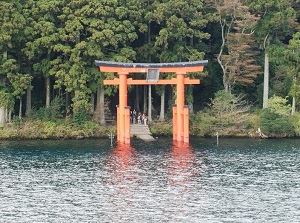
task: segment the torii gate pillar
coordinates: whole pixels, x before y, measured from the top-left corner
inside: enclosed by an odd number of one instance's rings
[[[185,73],[183,72],[178,72],[176,73],[177,79],[177,98],[176,105],[173,106],[173,141],[183,142],[188,143],[189,141],[189,112],[188,108],[184,104],[184,77]]]
[[[101,61],[95,60],[96,64],[102,72],[117,72],[120,77],[113,80],[104,80],[104,85],[119,85],[119,105],[117,108],[117,140],[119,143],[130,144],[130,108],[127,104],[127,89],[128,85],[160,85],[175,84],[177,87],[177,96],[176,105],[173,106],[173,141],[189,143],[189,107],[184,105],[184,88],[185,84],[200,84],[200,80],[191,80],[185,77],[186,72],[202,72],[205,66],[208,62],[207,60],[203,61],[176,63],[162,63],[158,64],[140,63],[124,63]],[[172,78],[171,80],[157,80],[153,81],[141,80],[132,80],[132,78],[128,78],[128,73],[147,73],[149,68],[156,69],[161,73],[176,73],[176,78]]]
[[[118,72],[120,84],[119,85],[119,107],[117,107],[117,140],[122,143],[129,144],[130,144],[130,107],[127,106],[128,101],[127,94],[128,90],[127,89],[127,77],[128,73],[126,72]]]

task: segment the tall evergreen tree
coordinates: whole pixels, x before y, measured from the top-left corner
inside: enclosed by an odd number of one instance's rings
[[[1,96],[6,96],[0,99],[0,113],[1,115],[0,120],[0,125],[4,126],[6,119],[6,110],[11,108],[9,101],[6,99],[8,98],[12,99],[12,97],[7,95],[10,94],[16,98],[20,99],[20,106],[22,101],[22,96],[24,93],[24,85],[21,84],[28,75],[23,73],[27,71],[24,68],[22,63],[24,60],[23,56],[21,52],[22,33],[26,24],[26,20],[22,14],[22,6],[19,1],[15,0],[11,1],[1,1],[0,4],[0,50],[1,54],[0,59],[0,63],[1,67],[0,72],[1,84],[0,82],[1,90]],[[16,84],[20,80],[20,85]]]
[[[204,54],[203,49],[205,45],[202,41],[203,39],[207,39],[211,36],[203,30],[212,18],[206,13],[205,8],[204,1],[200,1],[191,0],[187,1],[177,0],[171,0],[169,1],[160,1],[162,2],[154,1],[151,5],[151,11],[147,12],[146,19],[153,29],[153,33],[158,33],[153,38],[155,52],[154,50],[148,52],[154,52],[158,57],[156,62],[175,62],[201,60],[204,58]],[[165,78],[170,78],[174,76],[174,74],[168,74]],[[151,46],[151,43],[147,45]],[[161,91],[162,94],[165,91]],[[161,101],[164,102],[163,98]],[[161,107],[165,105],[161,105]]]
[[[268,1],[270,0],[246,0],[252,10],[261,18],[258,23],[255,32],[257,37],[261,44],[261,46],[264,50],[265,54],[264,67],[264,80],[263,103],[263,108],[267,108],[268,106],[269,78],[269,55],[268,48],[277,38],[282,39],[290,32],[291,28],[295,26],[295,19],[296,15],[295,11],[293,7],[294,0]]]
[[[25,33],[27,36],[28,42],[27,40],[26,46],[23,50],[32,62],[33,64],[33,72],[36,74],[35,77],[42,77],[45,81],[45,94],[46,96],[45,101],[46,107],[50,107],[50,91],[51,87],[50,84],[51,76],[50,71],[52,66],[51,64],[55,57],[55,53],[53,49],[54,45],[58,42],[59,36],[58,32],[59,22],[57,18],[61,13],[61,9],[63,6],[63,1],[52,0],[48,1],[44,0],[39,1],[31,0],[26,2],[23,10],[27,20],[27,25]]]
[[[58,29],[60,36],[60,42],[53,47],[58,56],[53,62],[54,67],[53,72],[56,76],[57,80],[57,85],[64,85],[67,92],[73,92],[73,112],[89,111],[90,104],[89,101],[89,96],[92,92],[88,84],[97,81],[99,85],[102,80],[97,78],[102,78],[94,64],[94,60],[98,59],[118,61],[131,61],[135,56],[135,52],[127,44],[137,38],[134,27],[127,18],[128,14],[128,10],[116,1],[91,1],[82,0],[78,1],[68,1],[63,10],[63,14],[58,17],[62,26]]]

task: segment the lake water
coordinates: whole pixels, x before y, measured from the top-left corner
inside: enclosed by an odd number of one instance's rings
[[[300,140],[221,139],[218,146],[215,139],[192,139],[190,146],[172,145],[172,139],[160,139],[155,142],[144,142],[132,139],[132,147],[110,146],[110,140],[46,141],[0,141],[0,222],[127,222],[209,222],[300,222]]]

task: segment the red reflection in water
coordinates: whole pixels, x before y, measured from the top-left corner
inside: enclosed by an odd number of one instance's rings
[[[196,175],[196,174],[199,175],[200,166],[201,164],[197,162],[196,156],[194,153],[193,149],[189,144],[181,142],[174,142],[173,145],[171,152],[171,157],[169,165],[169,173],[170,181],[171,185],[178,186],[188,185],[192,177]]]
[[[135,165],[135,163],[133,161],[136,155],[136,150],[129,145],[123,144],[118,144],[113,150],[112,155],[113,153],[113,156],[117,162],[119,164],[123,167],[126,168],[129,166]]]
[[[108,211],[106,218],[111,222],[127,222],[125,220],[128,216],[122,214],[128,212],[134,205],[134,192],[139,182],[136,167],[137,163],[136,156],[136,150],[129,145],[122,144],[118,144],[112,151],[111,156],[109,156],[105,166],[107,176],[104,184],[109,195],[106,201],[106,207]],[[114,209],[113,214],[108,212]]]
[[[118,144],[113,150],[112,153],[111,162],[110,160],[111,168],[111,180],[112,178],[114,184],[122,184],[122,187],[127,184],[130,184],[130,181],[136,181],[137,176],[136,171],[137,160],[136,159],[136,150],[129,145],[122,144]]]
[[[151,213],[157,212],[162,214],[160,204],[164,209],[163,214],[165,219],[174,219],[174,213],[184,216],[188,216],[190,210],[184,207],[190,202],[191,196],[197,188],[194,187],[195,174],[200,170],[201,166],[197,161],[193,148],[187,144],[181,143],[174,143],[170,152],[162,155],[164,157],[150,156],[154,159],[145,160],[142,154],[137,154],[136,150],[128,145],[118,144],[112,151],[111,155],[108,159],[105,167],[107,171],[107,180],[105,185],[109,195],[106,201],[106,205],[108,212],[104,212],[110,222],[134,222],[133,216],[145,215],[146,212]],[[147,168],[149,164],[153,167],[151,169]],[[148,161],[157,163],[146,163]],[[113,213],[108,211],[113,210]],[[166,158],[163,160],[160,158]]]
[[[105,163],[104,169],[106,170],[108,175],[104,179],[103,184],[106,185],[120,185],[120,188],[124,187],[131,180],[135,179],[136,177],[136,163],[137,165],[136,156],[136,150],[129,145],[121,144],[117,144],[115,148],[114,147],[111,154],[108,158]]]

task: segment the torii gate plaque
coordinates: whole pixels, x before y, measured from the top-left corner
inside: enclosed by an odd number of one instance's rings
[[[119,143],[130,144],[130,108],[127,104],[127,85],[164,85],[173,84],[177,86],[177,96],[176,105],[173,106],[173,141],[189,143],[189,107],[184,105],[184,84],[200,84],[200,80],[195,79],[193,80],[184,77],[187,72],[202,72],[205,66],[208,62],[207,60],[190,62],[168,63],[132,63],[112,62],[95,60],[95,62],[101,72],[115,72],[120,76],[111,80],[104,80],[104,85],[119,85],[119,105],[117,108],[117,140]],[[166,73],[175,73],[177,77],[170,80],[157,80],[153,81],[141,80],[134,80],[131,78],[127,78],[129,73],[147,73],[152,70],[157,69],[153,72]]]

